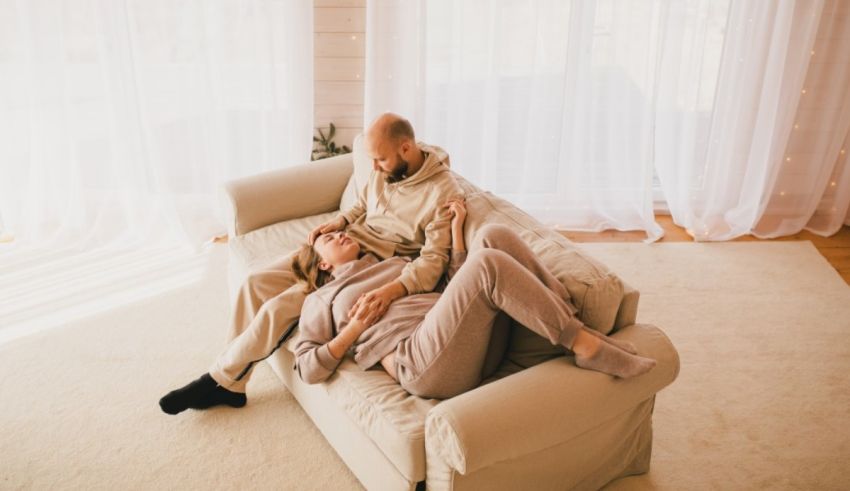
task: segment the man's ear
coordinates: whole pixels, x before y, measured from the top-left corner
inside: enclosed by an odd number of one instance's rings
[[[405,155],[409,152],[412,147],[412,143],[408,140],[405,140],[399,147],[400,151],[399,153],[403,155]]]

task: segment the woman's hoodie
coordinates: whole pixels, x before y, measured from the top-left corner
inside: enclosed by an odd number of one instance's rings
[[[362,257],[338,267],[333,273],[333,279],[306,297],[301,312],[298,337],[295,344],[295,368],[304,382],[312,384],[324,381],[335,371],[341,360],[333,357],[327,345],[350,321],[348,312],[360,296],[393,280],[410,264],[410,257],[394,257],[381,261],[374,254],[366,253]],[[411,335],[422,322],[426,314],[437,303],[441,293],[423,293],[402,297],[392,302],[384,316],[363,332],[351,347],[355,362],[364,370],[369,369],[394,350],[399,343]],[[445,280],[450,279],[463,263],[467,253],[452,251],[452,256]]]

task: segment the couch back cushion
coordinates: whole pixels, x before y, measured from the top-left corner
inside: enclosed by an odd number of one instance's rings
[[[363,192],[368,182],[370,175],[373,170],[372,163],[365,150],[363,133],[355,137],[352,148],[354,168],[352,175],[343,193],[340,204],[340,210],[345,210],[349,209],[356,203],[358,194]]]

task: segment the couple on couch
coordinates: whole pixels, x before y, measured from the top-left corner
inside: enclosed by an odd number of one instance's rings
[[[230,344],[207,374],[160,399],[160,407],[169,414],[221,405],[240,407],[246,404],[245,386],[255,363],[266,358],[286,340],[294,328],[281,320],[280,309],[300,308],[299,331],[295,346],[296,368],[305,383],[319,383],[331,376],[350,349],[358,366],[366,370],[379,364],[409,393],[426,398],[448,399],[475,387],[492,373],[492,346],[506,345],[491,338],[508,334],[493,329],[503,312],[550,342],[575,352],[577,366],[628,379],[653,369],[656,360],[638,356],[633,345],[606,336],[585,326],[577,317],[566,287],[553,276],[515,232],[503,226],[486,225],[475,235],[468,258],[462,232],[466,211],[460,189],[449,172],[448,157],[441,149],[417,143],[410,123],[390,113],[380,116],[366,132],[366,149],[373,161],[373,174],[354,207],[312,230],[305,245],[282,263],[251,276],[242,287],[235,309]],[[293,274],[299,285],[281,293],[281,286],[292,282]]]

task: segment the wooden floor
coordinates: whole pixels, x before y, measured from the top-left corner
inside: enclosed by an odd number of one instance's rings
[[[759,239],[749,235],[732,240],[735,241],[757,241],[761,240],[780,241],[795,241],[806,240],[811,241],[818,250],[839,273],[848,285],[850,285],[850,227],[845,225],[839,232],[829,237],[824,237],[805,231],[789,236],[776,239]],[[624,232],[613,230],[607,230],[599,233],[570,232],[559,232],[573,242],[640,242],[646,238],[646,234],[642,231]],[[673,223],[672,217],[668,215],[657,215],[656,220],[665,232],[665,236],[658,242],[693,242],[693,238],[685,232],[683,228]]]

